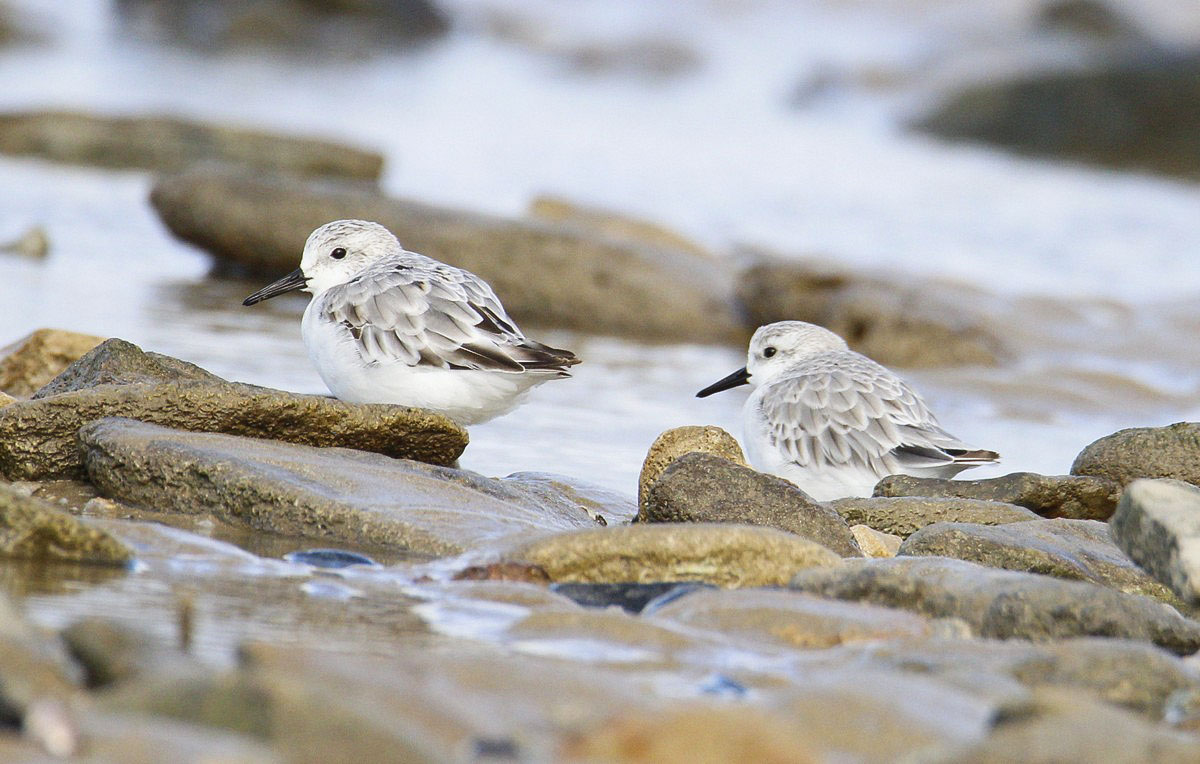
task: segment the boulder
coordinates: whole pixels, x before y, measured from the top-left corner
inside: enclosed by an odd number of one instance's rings
[[[197,163],[220,162],[257,169],[319,177],[328,176],[373,181],[379,179],[383,163],[382,155],[323,140],[288,136],[254,130],[204,123],[171,116],[105,116],[63,111],[0,112],[0,154],[33,156],[58,162],[124,169],[143,169],[164,172],[181,171]]]
[[[1163,427],[1126,429],[1102,438],[1088,445],[1076,458],[1071,468],[1071,474],[1096,476],[1114,481],[1123,486],[1138,478],[1172,478],[1200,486],[1200,423],[1182,422]]]
[[[105,340],[101,337],[54,329],[39,329],[0,350],[0,391],[19,398],[28,397],[74,362]]]
[[[686,252],[625,244],[557,225],[491,217],[390,198],[363,188],[325,184],[319,187],[293,180],[197,171],[160,180],[150,198],[167,227],[178,237],[201,247],[221,260],[266,278],[275,278],[297,267],[306,237],[318,226],[340,217],[374,220],[391,230],[406,248],[471,271],[490,283],[517,322],[642,338],[692,342],[745,341],[744,332],[735,314],[720,265]]]
[[[133,556],[132,551],[123,543],[104,531],[42,500],[16,491],[0,482],[0,558],[34,560],[45,562],[77,562],[94,564],[123,566],[130,562]]]
[[[851,497],[832,501],[828,504],[851,525],[865,525],[875,530],[905,538],[927,525],[942,522],[961,522],[997,525],[1038,519],[1037,515],[1025,508],[999,502],[971,499],[912,496],[914,497],[874,498]]]
[[[840,560],[837,554],[816,543],[782,531],[756,526],[705,523],[667,524],[646,524],[562,533],[516,547],[507,552],[508,558],[540,565],[554,582],[631,582],[698,581],[725,587],[780,585],[787,582],[794,572],[812,567],[836,566]]]
[[[1160,479],[1138,479],[1126,488],[1116,512],[1110,521],[1112,535],[1119,547],[1141,566],[1191,604],[1200,606],[1200,488],[1180,481]]]
[[[749,466],[736,439],[723,429],[715,426],[683,426],[670,429],[660,434],[649,448],[639,476],[638,493],[639,509],[645,510],[648,491],[650,487],[676,459],[688,453],[699,452],[727,459],[744,467]]]
[[[1115,510],[1122,488],[1119,483],[1102,477],[1069,475],[1065,476],[1049,476],[1026,472],[1018,472],[999,477],[976,480],[956,480],[893,475],[882,479],[874,490],[874,495],[881,497],[913,496],[970,498],[1010,504],[1025,507],[1042,517],[1087,520],[1107,520]]]
[[[723,458],[705,453],[688,453],[673,461],[647,491],[644,509],[638,514],[638,521],[645,523],[731,523],[765,526],[787,531],[811,540],[843,556],[862,556],[848,525],[837,512],[814,500],[787,480],[742,466]]]
[[[964,619],[979,636],[1043,641],[1079,636],[1103,636],[1148,641],[1181,655],[1200,650],[1200,623],[1180,616],[1176,610],[1159,601],[1081,581],[1069,581],[1030,573],[993,569],[967,562],[937,557],[899,557],[889,559],[845,560],[840,567],[799,572],[792,580],[791,588],[837,599],[846,599],[908,609],[933,617],[954,617]]]
[[[567,200],[551,196],[538,196],[529,205],[529,215],[533,218],[552,223],[567,225],[630,244],[677,250],[708,258],[715,257],[712,253],[687,237],[653,222],[632,217],[613,211],[583,206]]]

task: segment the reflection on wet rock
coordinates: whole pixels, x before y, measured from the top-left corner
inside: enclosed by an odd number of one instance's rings
[[[895,475],[883,478],[873,491],[876,497],[895,497],[910,496],[967,498],[1006,503],[1026,507],[1042,517],[1088,520],[1107,520],[1115,509],[1121,494],[1121,484],[1105,478],[1075,475],[1049,476],[1026,472],[1020,472],[994,478],[973,480],[952,480]]]

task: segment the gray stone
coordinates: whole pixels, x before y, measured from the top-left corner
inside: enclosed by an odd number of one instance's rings
[[[736,439],[723,429],[713,426],[683,426],[666,430],[657,437],[648,450],[639,475],[638,494],[638,506],[644,512],[650,487],[658,479],[672,462],[687,453],[700,452],[724,458],[745,467],[749,466]]]
[[[1047,476],[1025,471],[994,478],[975,480],[955,480],[894,475],[886,477],[877,484],[873,495],[883,497],[916,496],[970,498],[1011,504],[1028,508],[1042,517],[1090,520],[1107,520],[1115,510],[1122,491],[1121,484],[1101,477],[1069,475],[1065,476]]]
[[[838,599],[847,599],[909,609],[932,617],[961,617],[980,637],[1019,638],[1041,641],[1078,636],[1104,636],[1149,641],[1181,655],[1200,650],[1200,624],[1184,617],[1164,603],[1085,582],[1064,580],[1028,573],[993,569],[963,561],[941,558],[898,557],[889,559],[845,560],[842,567],[800,572],[791,581],[792,588]]]
[[[35,560],[43,562],[80,562],[93,564],[123,566],[132,559],[132,551],[123,543],[107,533],[41,499],[19,493],[0,482],[0,558]]]
[[[225,380],[193,364],[161,354],[143,351],[135,345],[124,340],[113,338],[104,341],[94,347],[30,396],[34,399],[110,384],[127,384],[165,382],[202,382],[225,383]]]
[[[516,321],[640,338],[703,342],[743,342],[745,333],[735,313],[722,264],[686,252],[626,244],[563,226],[490,217],[391,198],[366,189],[325,184],[318,187],[296,181],[197,171],[159,181],[150,199],[168,228],[177,236],[201,247],[220,259],[271,279],[296,268],[305,240],[314,228],[336,218],[372,219],[390,229],[408,249],[469,270],[490,283]]]
[[[101,337],[54,329],[39,329],[0,350],[0,391],[19,398],[29,396],[105,339]]]
[[[844,556],[862,556],[848,524],[837,512],[814,500],[789,481],[742,466],[723,458],[704,453],[687,453],[672,462],[648,490],[645,509],[638,514],[638,521],[647,523],[718,522],[768,526],[793,533],[816,542]]]
[[[293,173],[304,176],[331,176],[377,181],[383,165],[382,155],[322,140],[280,135],[165,116],[134,116],[114,117],[63,111],[0,113],[0,154],[31,156],[66,163],[115,168],[179,171],[197,163],[218,161],[265,170]]]
[[[1125,429],[1089,444],[1076,458],[1071,468],[1071,474],[1099,476],[1125,485],[1138,478],[1170,478],[1200,485],[1200,423],[1182,422],[1163,427]]]
[[[1167,587],[1152,578],[1130,560],[1111,540],[1108,525],[1097,521],[1056,519],[1013,523],[997,526],[963,523],[940,523],[928,526],[911,535],[900,548],[899,555],[952,557],[998,568],[1036,573],[1067,579],[1087,581],[1130,593],[1150,596],[1177,607],[1185,606]]]
[[[850,525],[865,525],[876,530],[905,538],[927,525],[942,522],[964,522],[995,525],[1036,520],[1038,516],[1026,508],[999,502],[971,499],[914,496],[887,498],[866,498],[854,497],[836,500],[829,503]]]
[[[1200,488],[1180,481],[1159,479],[1155,480],[1140,479],[1133,482],[1127,487],[1116,512],[1110,522],[1111,532],[1117,544],[1136,562],[1190,603],[1200,605]]]
[[[124,419],[103,419],[83,427],[79,434],[89,479],[108,497],[166,512],[209,513],[225,521],[284,535],[404,549],[428,554],[453,554],[505,537],[529,537],[567,529],[594,526],[594,520],[569,501],[551,505],[520,486],[463,471],[341,448],[319,448],[219,434],[185,432]]]

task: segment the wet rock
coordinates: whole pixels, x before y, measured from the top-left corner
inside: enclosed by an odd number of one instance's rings
[[[365,555],[338,549],[307,549],[286,554],[283,559],[289,562],[300,564],[305,564],[327,569],[340,569],[356,565],[361,565],[371,567],[377,567],[378,563]]]
[[[999,502],[971,499],[945,498],[915,496],[887,498],[864,498],[854,497],[835,500],[828,503],[851,525],[864,524],[875,530],[906,538],[925,526],[941,522],[962,522],[995,525],[1039,519],[1037,515],[1025,508]]]
[[[731,303],[721,266],[685,252],[627,245],[561,226],[489,217],[386,197],[361,188],[305,185],[297,181],[206,172],[193,172],[159,181],[151,195],[152,204],[174,234],[209,251],[219,259],[271,279],[296,268],[305,239],[314,228],[336,218],[373,219],[391,230],[408,249],[469,270],[489,282],[518,322],[649,339],[708,342],[745,340]]]
[[[722,428],[711,426],[684,426],[667,430],[659,435],[648,450],[639,475],[638,500],[640,510],[645,511],[649,488],[663,473],[670,464],[684,454],[696,452],[705,453],[726,459],[744,467],[749,466],[736,439]]]
[[[1200,121],[1200,56],[1194,52],[1178,55],[1152,50],[1084,70],[1033,74],[1004,81],[979,83],[952,95],[915,124],[916,129],[946,138],[990,143],[1022,153],[1081,161],[1114,167],[1142,169],[1190,178],[1200,177],[1200,139],[1187,127]]]
[[[305,176],[329,176],[376,181],[382,171],[383,156],[327,141],[279,135],[265,132],[204,123],[165,116],[137,116],[115,117],[71,112],[53,111],[49,112],[12,112],[0,114],[0,154],[34,156],[59,162],[113,168],[145,169],[166,172],[183,170],[196,163],[219,162]]]
[[[908,637],[930,637],[936,632],[929,619],[901,610],[871,605],[830,600],[790,591],[754,590],[700,590],[655,609],[653,618],[679,622],[698,628],[712,630],[738,639],[753,638],[805,649],[826,648],[845,643]]]
[[[1071,468],[1071,474],[1099,476],[1125,485],[1138,478],[1170,478],[1200,485],[1200,423],[1180,422],[1166,427],[1125,429],[1091,443],[1076,458]]]
[[[837,565],[840,559],[837,554],[816,543],[791,534],[764,527],[727,524],[696,523],[692,524],[647,524],[563,533],[516,547],[507,554],[511,559],[527,561],[542,566],[554,582],[630,582],[699,581],[726,587],[778,585],[788,582],[792,572],[813,567]]]
[[[44,259],[49,252],[50,248],[49,236],[41,225],[29,229],[15,239],[0,244],[0,252],[10,253],[37,260]]]
[[[89,478],[106,496],[167,512],[209,513],[225,521],[283,535],[369,546],[377,545],[439,555],[452,554],[507,536],[525,537],[593,525],[584,513],[540,503],[537,497],[506,483],[464,471],[342,448],[320,448],[212,433],[184,432],[126,419],[103,419],[81,428],[79,436]]]
[[[76,434],[82,425],[107,417],[127,417],[193,431],[227,433],[323,447],[347,447],[438,464],[453,464],[467,444],[467,432],[445,417],[431,412],[382,404],[351,404],[320,396],[303,395],[233,383],[178,382],[170,383],[104,385],[12,404],[0,410],[0,470],[11,479],[81,478],[84,473]]]
[[[0,558],[35,560],[46,562],[60,561],[123,566],[132,559],[132,551],[118,540],[102,530],[39,499],[16,492],[0,483]]]
[[[626,243],[689,252],[697,256],[712,258],[713,254],[695,242],[674,231],[652,222],[631,217],[613,211],[582,206],[567,200],[551,196],[538,196],[529,205],[529,215],[534,218],[552,223],[569,225]]]
[[[454,574],[452,581],[513,581],[538,584],[548,584],[550,579],[547,573],[540,566],[511,562],[500,562],[484,565],[474,565],[466,567]]]
[[[859,274],[823,264],[764,259],[743,271],[737,283],[737,297],[753,327],[781,320],[801,320],[819,324],[842,336],[852,348],[883,364],[914,368],[958,364],[996,364],[1006,353],[1002,343],[987,327],[986,316],[980,315],[974,296],[966,286],[913,282],[894,275]]]
[[[124,340],[113,338],[100,343],[69,365],[32,395],[34,399],[110,384],[128,384],[164,382],[204,382],[223,383],[227,381],[193,364],[166,355],[143,351],[137,346]]]
[[[814,500],[789,481],[741,466],[723,458],[704,453],[688,453],[673,461],[647,491],[645,510],[637,516],[641,523],[734,523],[772,527],[812,540],[843,556],[862,556],[846,521],[833,510]]]
[[[859,524],[850,527],[856,542],[865,556],[875,558],[892,557],[896,556],[903,542],[902,538],[897,535],[877,531],[866,525]]]
[[[33,704],[45,699],[66,700],[75,692],[75,686],[79,678],[79,672],[70,662],[57,637],[43,632],[25,619],[6,594],[0,591],[0,725],[7,726],[19,723]]]
[[[324,54],[361,56],[365,50],[408,46],[440,37],[449,30],[449,20],[436,4],[427,0],[241,0],[174,0],[167,2],[150,0],[119,0],[117,10],[128,29],[205,51],[266,47],[292,53],[315,50]]]
[[[503,482],[537,498],[547,506],[560,507],[568,511],[583,513],[600,526],[626,522],[632,519],[638,509],[628,495],[574,478],[556,474],[536,472],[517,472],[505,477]]]
[[[220,762],[224,764],[283,764],[286,760],[261,741],[248,736],[215,729],[211,726],[187,723],[158,716],[87,711],[79,715],[81,749],[87,753],[80,761],[119,761],[125,764],[159,764],[163,762]]]
[[[61,635],[71,656],[83,667],[87,687],[94,689],[104,687],[130,680],[140,675],[160,673],[184,662],[184,654],[166,651],[146,634],[110,620],[98,617],[88,617],[69,626]]]
[[[1107,520],[1115,509],[1121,493],[1121,484],[1101,477],[1071,475],[1067,476],[1049,476],[1026,472],[1018,472],[995,478],[975,480],[954,480],[896,475],[886,477],[875,487],[874,496],[887,497],[911,496],[968,498],[1011,504],[1028,508],[1042,517],[1088,520]]]
[[[1127,487],[1116,512],[1110,522],[1112,535],[1118,545],[1136,562],[1190,603],[1200,605],[1200,489],[1188,483],[1172,480],[1150,480],[1140,479],[1133,482]]]
[[[853,600],[913,610],[931,617],[957,617],[965,620],[980,637],[1019,638],[1041,641],[1077,636],[1097,636],[1125,638],[1152,642],[1173,652],[1187,654],[1200,648],[1200,623],[1182,617],[1171,607],[1155,600],[1080,581],[1067,581],[1037,574],[993,569],[953,559],[899,557],[890,559],[846,560],[840,568],[799,572],[791,581],[792,588],[828,597]]]
[[[940,523],[925,527],[908,538],[900,548],[900,555],[947,557],[965,560],[996,568],[1032,572],[1066,579],[1087,581],[1130,593],[1152,597],[1182,608],[1183,603],[1166,587],[1149,576],[1123,553],[1110,538],[1108,525],[1096,521],[1056,519],[1015,523],[993,526],[964,523]]]
[[[5,393],[0,392],[0,409],[16,401],[17,399]]]
[[[0,391],[19,398],[29,396],[105,339],[104,338],[56,329],[40,329],[0,350]]]
[[[623,582],[619,583],[559,583],[552,586],[552,590],[569,598],[584,607],[601,608],[616,606],[629,613],[636,614],[640,613],[652,602],[659,602],[684,596],[693,591],[709,587],[703,584],[666,582],[640,583]]]

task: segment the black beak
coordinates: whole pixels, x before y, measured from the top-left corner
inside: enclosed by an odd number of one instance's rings
[[[744,366],[731,374],[698,392],[695,397],[703,398],[718,392],[749,383],[750,374]]]
[[[294,271],[261,289],[246,298],[243,302],[243,306],[250,306],[279,295],[302,288],[306,285],[307,279],[303,274],[302,270],[298,268]]]

